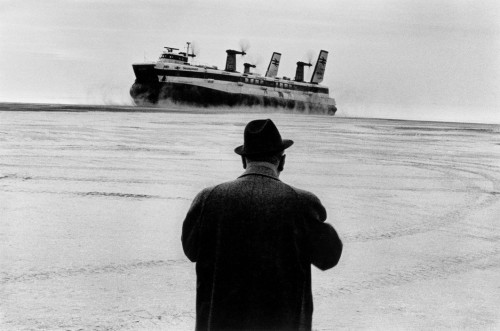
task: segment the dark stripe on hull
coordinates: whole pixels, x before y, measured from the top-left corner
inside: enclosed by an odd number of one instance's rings
[[[283,91],[290,90],[295,90],[299,91],[324,94],[328,94],[329,92],[328,88],[316,86],[312,84],[306,86],[297,84],[293,81],[270,81],[270,80],[258,77],[249,77],[238,75],[227,74],[198,71],[177,70],[171,69],[154,69],[155,75],[159,76],[168,77],[198,78],[201,79],[212,79],[215,81],[238,82],[246,84],[276,88],[280,87],[279,84],[286,84],[288,88],[282,88]],[[252,80],[252,83],[248,82]]]

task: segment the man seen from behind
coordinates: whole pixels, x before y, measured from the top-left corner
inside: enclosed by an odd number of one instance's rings
[[[333,267],[339,262],[342,250],[342,243],[333,227],[326,222],[326,211],[318,198],[312,193],[292,187],[280,181],[279,176],[284,169],[285,159],[284,150],[292,145],[293,141],[282,138],[271,119],[250,121],[244,130],[244,144],[234,150],[241,156],[245,172],[235,180],[202,190],[195,198],[183,223],[182,242],[185,254],[191,261],[196,262],[197,284],[196,311],[196,330],[311,330],[312,324],[313,302],[311,287],[311,264],[324,271]]]

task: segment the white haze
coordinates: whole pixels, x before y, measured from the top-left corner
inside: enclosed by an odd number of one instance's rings
[[[240,67],[245,60],[258,62],[257,71],[263,72],[273,51],[283,53],[279,75],[294,76],[296,61],[308,59],[311,52],[317,55],[321,48],[330,51],[324,83],[329,87],[339,106],[339,116],[354,116],[461,121],[500,122],[499,108],[500,104],[500,4],[495,1],[334,1],[272,1],[185,1],[181,2],[152,0],[138,1],[96,1],[90,0],[0,1],[0,101],[105,104],[132,104],[128,92],[134,80],[131,64],[145,60],[155,60],[165,45],[183,47],[186,41],[195,41],[200,51],[196,62],[224,66],[226,49],[239,47],[240,40],[245,39],[250,43],[247,59],[238,59]]]

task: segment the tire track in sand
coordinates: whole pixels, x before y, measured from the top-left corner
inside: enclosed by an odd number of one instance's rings
[[[314,297],[329,297],[350,294],[355,294],[365,290],[374,290],[394,286],[399,286],[414,282],[436,279],[441,279],[449,277],[453,275],[469,272],[475,270],[484,270],[500,268],[500,248],[497,247],[490,250],[485,250],[462,255],[457,255],[438,258],[424,263],[400,269],[387,268],[383,271],[374,275],[373,277],[356,281],[351,281],[347,279],[342,279],[338,277],[322,283],[320,287],[314,290]]]
[[[39,271],[17,274],[13,274],[6,272],[0,272],[0,284],[27,282],[42,280],[48,280],[58,278],[63,278],[84,275],[91,275],[113,273],[123,274],[134,270],[151,268],[166,267],[187,266],[190,262],[183,260],[151,260],[149,261],[142,261],[123,264],[117,264],[113,263],[99,266],[87,265],[78,267],[64,268],[56,268]]]
[[[406,224],[394,223],[389,228],[381,229],[375,228],[357,233],[346,233],[342,234],[342,239],[347,242],[362,242],[391,239],[400,237],[414,235],[434,231],[443,227],[453,221],[461,220],[473,212],[490,206],[500,201],[500,180],[488,172],[497,173],[494,167],[472,163],[463,162],[461,167],[457,167],[454,163],[448,162],[428,163],[412,161],[403,161],[404,164],[409,164],[418,168],[441,172],[449,177],[462,181],[470,193],[466,204],[462,205],[456,210],[446,213],[436,218],[427,218],[418,223]],[[477,184],[477,179],[471,178],[464,175],[465,174],[481,177],[491,186],[491,190],[485,190],[481,185]],[[493,232],[479,237],[486,240],[493,241],[498,239],[500,234]],[[467,166],[474,166],[474,170],[467,169]],[[487,170],[479,169],[486,167]]]

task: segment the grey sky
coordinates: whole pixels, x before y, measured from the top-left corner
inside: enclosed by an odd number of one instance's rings
[[[186,41],[194,41],[201,50],[197,62],[224,66],[226,48],[237,48],[241,39],[248,40],[251,46],[245,61],[255,61],[264,72],[273,50],[283,53],[279,75],[293,76],[297,60],[307,60],[311,51],[316,57],[320,49],[328,50],[330,54],[324,81],[339,104],[339,114],[355,116],[386,116],[404,118],[418,118],[417,113],[428,119],[475,120],[500,122],[500,3],[496,1],[462,1],[458,0],[426,1],[210,1],[117,0],[101,1],[84,0],[0,1],[0,101],[95,103],[129,103],[128,89],[134,81],[131,63],[157,59],[164,46],[184,47]]]

